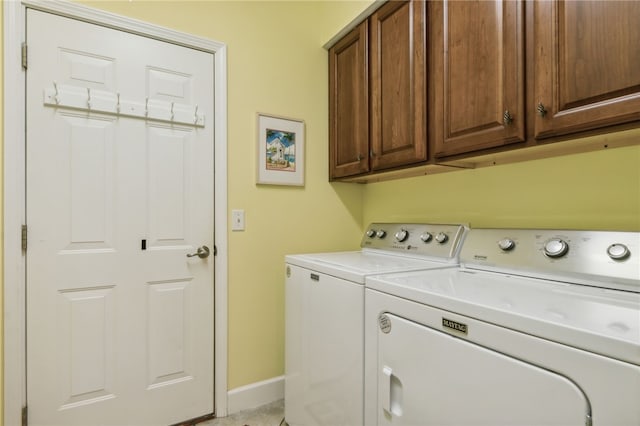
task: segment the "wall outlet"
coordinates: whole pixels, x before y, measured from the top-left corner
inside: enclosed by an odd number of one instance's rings
[[[244,231],[245,229],[245,214],[244,210],[232,210],[232,226],[231,230],[234,231]]]

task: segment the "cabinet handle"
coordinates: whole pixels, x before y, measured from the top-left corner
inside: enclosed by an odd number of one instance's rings
[[[357,157],[357,161],[360,162],[363,158],[364,157],[360,154],[358,154]]]
[[[547,111],[543,104],[540,102],[539,102],[536,109],[538,113],[539,116],[544,117],[547,113]]]
[[[370,158],[374,158],[376,155],[376,153],[372,150],[370,150]]]
[[[508,110],[505,110],[504,114],[503,115],[504,124],[506,125],[510,125],[513,121],[513,117]]]

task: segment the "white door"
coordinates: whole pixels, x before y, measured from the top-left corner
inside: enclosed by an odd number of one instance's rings
[[[203,52],[38,11],[27,10],[27,40],[30,58],[27,73],[27,222],[30,236],[27,257],[27,388],[30,425],[165,425],[213,413],[213,56]],[[206,245],[212,252],[207,258],[185,256]]]

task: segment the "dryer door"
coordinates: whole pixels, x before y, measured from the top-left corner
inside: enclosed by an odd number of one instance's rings
[[[509,426],[524,425],[567,426],[571,425],[584,426],[590,417],[590,405],[583,391],[566,377],[422,325],[391,314],[387,314],[388,326],[378,330],[378,425],[474,425]]]

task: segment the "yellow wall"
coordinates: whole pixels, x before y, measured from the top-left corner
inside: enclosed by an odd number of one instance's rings
[[[4,261],[3,250],[4,244],[0,244],[0,284],[0,314],[4,305],[3,297],[4,293],[3,291]],[[3,91],[4,85],[0,82],[0,142],[3,141],[4,127],[4,116],[3,112],[4,100],[4,95]],[[3,181],[4,147],[4,142],[0,147],[0,198],[3,202],[2,205],[4,205]],[[0,6],[0,63],[3,63],[4,53],[3,49],[4,43],[2,42],[3,38],[4,8]],[[0,350],[0,384],[4,384],[4,349]],[[3,424],[4,413],[3,412],[4,404],[3,393],[4,385],[0,389],[0,424]],[[3,230],[4,219],[3,214],[5,209],[0,209],[0,235],[4,236],[4,228]],[[4,337],[4,315],[0,315],[0,335]],[[3,82],[4,68],[0,66],[0,81]],[[4,339],[0,343],[0,348],[4,347],[3,343]],[[3,236],[1,242],[3,242]]]
[[[414,221],[467,223],[473,227],[527,227],[640,231],[640,147],[634,146],[485,168],[371,184],[364,188],[363,223],[374,221]]]

